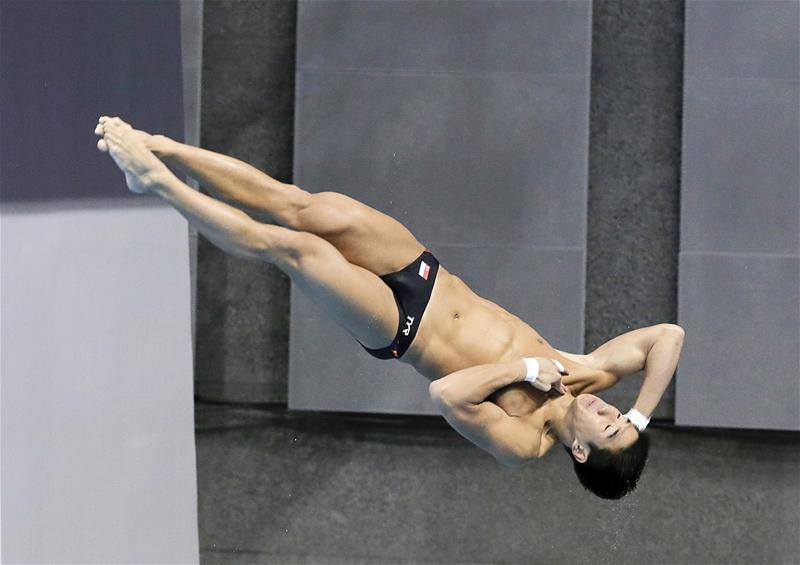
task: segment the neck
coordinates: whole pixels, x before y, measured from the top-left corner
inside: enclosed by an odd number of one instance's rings
[[[549,410],[548,417],[548,421],[553,431],[564,445],[570,446],[574,439],[574,428],[570,408],[577,398],[570,394],[566,394],[552,400],[548,405]]]

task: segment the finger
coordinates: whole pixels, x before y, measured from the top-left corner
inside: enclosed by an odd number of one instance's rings
[[[532,384],[534,388],[543,392],[549,392],[551,389],[551,385],[547,383],[540,380],[535,380]]]
[[[555,359],[551,359],[559,373],[563,375],[568,375],[569,373],[568,371],[562,363]]]
[[[108,147],[107,143],[104,139],[100,139],[97,143],[97,148],[102,152],[108,152]]]

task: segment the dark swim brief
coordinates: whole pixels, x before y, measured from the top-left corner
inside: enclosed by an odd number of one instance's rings
[[[380,359],[396,359],[401,357],[409,348],[415,337],[421,320],[429,301],[439,269],[439,262],[427,249],[414,261],[402,270],[379,277],[392,289],[399,312],[399,321],[397,334],[393,342],[386,347],[379,349],[369,349],[362,345],[367,352]]]

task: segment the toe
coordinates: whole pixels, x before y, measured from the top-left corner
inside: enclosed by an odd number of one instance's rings
[[[94,132],[96,135],[100,135],[102,136],[104,132],[103,131],[104,126],[102,124],[98,124]]]
[[[104,139],[100,139],[97,143],[97,148],[102,152],[108,152],[108,147],[107,143]]]

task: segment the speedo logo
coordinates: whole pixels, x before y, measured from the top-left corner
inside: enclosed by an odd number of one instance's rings
[[[414,321],[414,317],[408,316],[407,315],[406,329],[402,332],[405,336],[409,335]]]

